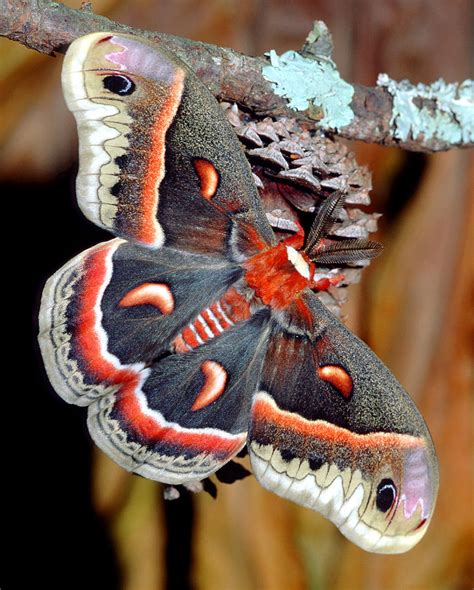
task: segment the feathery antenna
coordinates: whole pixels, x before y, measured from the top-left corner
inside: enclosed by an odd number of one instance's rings
[[[320,240],[328,231],[335,219],[337,219],[338,215],[344,204],[345,196],[342,191],[336,191],[335,193],[327,198],[321,206],[316,216],[308,233],[304,249],[311,258],[311,252],[317,245]]]
[[[361,260],[374,258],[380,254],[383,248],[380,243],[363,239],[345,239],[328,243],[321,243],[322,239],[326,236],[344,204],[345,194],[341,191],[337,191],[326,199],[319,209],[308,233],[304,249],[310,259],[322,265],[340,265],[350,263],[355,263]]]

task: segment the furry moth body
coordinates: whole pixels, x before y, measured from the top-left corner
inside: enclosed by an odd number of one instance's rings
[[[63,94],[78,123],[80,154],[77,194],[81,209],[90,220],[113,233],[115,237],[78,255],[49,279],[44,290],[40,315],[40,345],[51,384],[66,401],[88,407],[88,425],[95,442],[124,468],[160,482],[175,484],[202,479],[215,472],[247,445],[255,477],[265,488],[324,514],[351,540],[368,551],[395,553],[409,549],[424,535],[434,508],[438,483],[437,459],[427,427],[410,398],[379,359],[322,306],[313,291],[323,286],[316,279],[318,265],[364,258],[377,254],[377,245],[367,241],[327,247],[323,234],[341,203],[339,195],[326,200],[306,237],[300,232],[279,243],[264,215],[248,164],[215,99],[176,57],[135,36],[95,33],[76,40],[68,49],[63,68]]]

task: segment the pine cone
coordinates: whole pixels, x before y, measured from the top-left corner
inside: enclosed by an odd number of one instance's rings
[[[294,119],[281,119],[277,121],[268,118],[261,121],[255,121],[235,105],[223,102],[222,107],[242,143],[247,157],[250,161],[268,220],[278,235],[283,236],[298,229],[297,222],[305,227],[322,202],[339,190],[345,194],[345,204],[329,233],[329,237],[336,239],[350,238],[367,239],[370,233],[377,230],[377,221],[381,214],[367,213],[356,206],[370,204],[371,176],[367,168],[357,164],[353,153],[343,144],[322,134],[313,134],[306,130]],[[369,265],[367,261],[361,261],[356,264],[346,265],[330,272],[343,274],[345,278],[341,283],[317,294],[321,301],[336,315],[340,316],[340,308],[347,298],[346,287],[360,281],[362,267]]]

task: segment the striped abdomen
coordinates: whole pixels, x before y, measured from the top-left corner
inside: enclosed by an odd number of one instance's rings
[[[215,302],[201,312],[192,323],[188,324],[174,340],[173,345],[176,352],[185,353],[205,343],[206,341],[218,336],[236,323],[250,318],[250,307],[248,301],[233,287],[225,293],[221,299]]]

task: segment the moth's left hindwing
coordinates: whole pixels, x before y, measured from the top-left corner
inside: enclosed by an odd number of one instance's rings
[[[193,352],[184,355],[172,354],[141,370],[133,380],[124,382],[118,390],[100,398],[88,407],[88,426],[95,443],[126,469],[161,482],[176,484],[202,479],[212,474],[237,454],[246,443],[249,413],[253,394],[257,386],[260,368],[266,348],[266,316],[253,316],[252,318]]]
[[[221,252],[227,247],[226,239],[231,219],[251,222],[271,243],[273,235],[265,219],[248,163],[242,154],[237,138],[228,124],[217,102],[181,61],[147,40],[125,35],[107,35],[96,33],[78,39],[72,44],[65,57],[62,78],[66,100],[78,123],[80,165],[77,180],[77,194],[80,207],[90,220],[120,237],[129,239],[154,248],[166,245],[200,253]]]

